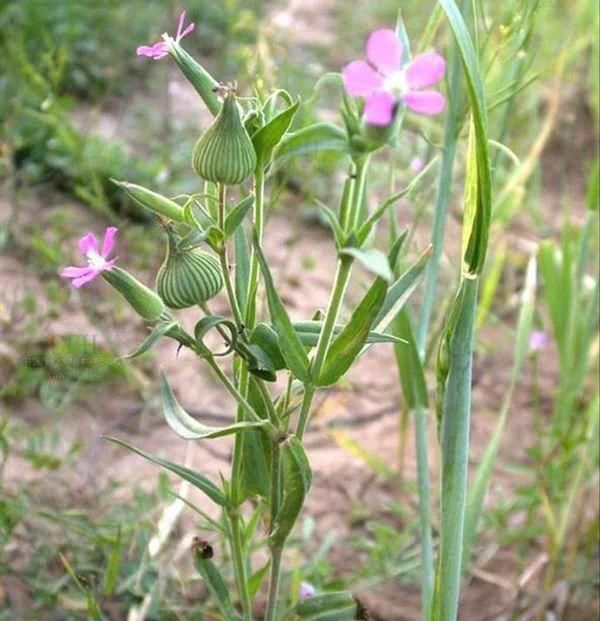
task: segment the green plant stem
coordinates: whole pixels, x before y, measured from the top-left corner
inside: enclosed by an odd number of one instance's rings
[[[227,251],[226,242],[222,242],[220,246],[218,254],[230,306],[236,323],[240,329],[244,326],[244,322],[235,293],[229,269],[229,264],[227,256]],[[226,186],[220,183],[218,186],[218,225],[221,230],[224,230],[226,191]]]
[[[420,320],[417,328],[416,341],[420,356],[424,359],[430,322],[435,300],[440,261],[442,253],[445,227],[452,186],[452,180],[457,141],[460,130],[462,105],[461,88],[461,71],[459,54],[455,43],[449,63],[449,72],[448,107],[445,120],[442,158],[439,175],[434,219],[431,237],[431,241],[433,248],[431,257],[427,265],[425,276],[423,301],[420,311]],[[463,0],[461,13],[463,12],[467,1]]]
[[[271,548],[271,563],[269,585],[269,592],[266,611],[264,621],[276,621],[278,597],[281,570],[282,548]]]
[[[317,345],[315,356],[311,365],[311,377],[317,378],[322,368],[332,337],[351,271],[352,263],[351,257],[342,256],[338,261],[334,285],[330,298],[324,322]],[[303,438],[309,418],[312,402],[316,391],[314,386],[306,385],[304,393],[296,434],[299,439]]]
[[[251,405],[224,373],[215,361],[213,357],[206,357],[205,359],[227,390],[234,398],[240,406],[249,416],[250,420],[257,421],[262,420]]]
[[[248,584],[241,531],[240,518],[237,508],[234,508],[229,515],[231,531],[231,536],[230,540],[234,570],[237,588],[243,613],[243,621],[252,621],[252,606],[248,588]]]
[[[438,566],[435,600],[432,621],[455,621],[457,617],[461,575],[467,481],[471,400],[471,383],[473,336],[477,302],[478,277],[464,277],[456,300],[453,314],[455,319],[449,327],[450,332],[448,351],[449,370],[445,387],[440,435],[442,467],[441,514]]]
[[[254,177],[254,193],[255,197],[253,209],[253,221],[256,232],[259,245],[262,245],[264,226],[264,172],[261,170],[256,170]],[[253,248],[252,248],[250,260],[250,270],[246,308],[246,324],[251,330],[254,326],[256,311],[256,292],[259,276],[259,266],[257,257]]]
[[[426,410],[418,405],[413,411],[413,416],[415,431],[415,439],[417,458],[417,475],[419,502],[419,521],[421,545],[421,587],[422,613],[424,621],[428,621],[430,617],[434,586],[434,576],[433,545],[431,525],[431,504],[429,490],[429,471],[426,420]]]

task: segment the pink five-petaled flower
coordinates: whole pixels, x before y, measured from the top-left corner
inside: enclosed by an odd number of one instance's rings
[[[150,46],[139,46],[137,49],[137,56],[146,56],[156,60],[158,60],[168,55],[167,46],[164,41],[160,41]],[[186,12],[182,11],[179,18],[178,27],[175,39],[177,43],[188,34],[194,30],[195,24],[191,23],[184,29],[183,25],[185,20]]]
[[[364,117],[368,124],[379,126],[386,126],[392,122],[397,101],[402,101],[412,110],[420,114],[431,115],[440,113],[445,108],[445,98],[440,92],[429,90],[423,90],[438,83],[443,77],[445,69],[445,61],[442,56],[432,51],[418,55],[403,68],[402,64],[403,46],[395,31],[388,29],[380,29],[371,33],[366,44],[366,52],[367,62],[360,60],[349,63],[343,70],[344,87],[350,96],[365,97]]]
[[[108,260],[108,255],[112,252],[117,231],[117,227],[108,227],[105,232],[101,250],[99,248],[98,241],[92,233],[89,233],[79,240],[79,247],[81,251],[87,259],[88,263],[87,267],[72,266],[64,267],[60,272],[60,277],[72,279],[71,283],[73,287],[78,288],[91,281],[99,274],[104,271],[109,270],[114,266],[116,259]]]

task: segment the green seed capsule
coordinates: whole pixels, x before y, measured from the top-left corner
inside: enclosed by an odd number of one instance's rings
[[[197,248],[182,250],[178,250],[173,232],[168,231],[169,238],[166,258],[157,275],[156,286],[158,293],[167,306],[174,309],[186,308],[200,304],[215,296],[221,289],[223,285],[223,279],[219,262],[216,257]]]
[[[145,319],[152,322],[157,321],[166,310],[163,302],[159,296],[152,290],[140,282],[130,274],[124,270],[118,267],[114,267],[109,270],[103,271],[102,274],[103,278],[121,294],[138,314]]]
[[[236,185],[241,183],[251,176],[255,169],[257,162],[254,147],[241,119],[240,109],[233,94],[230,90],[226,95],[223,105],[216,118],[199,139],[194,148],[192,156],[192,166],[199,176],[209,181],[229,185]]]

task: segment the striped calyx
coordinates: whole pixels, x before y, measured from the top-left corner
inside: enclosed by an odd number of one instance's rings
[[[177,240],[173,232],[168,229],[168,245],[166,257],[157,275],[156,288],[158,293],[166,305],[173,309],[187,308],[202,303],[215,296],[223,286],[223,279],[219,262],[216,257],[197,248],[181,250],[177,248]]]
[[[159,320],[161,316],[166,310],[162,300],[157,294],[124,270],[116,266],[111,269],[102,272],[102,277],[121,294],[138,314],[148,321],[155,322]]]
[[[192,154],[192,166],[199,176],[208,181],[230,185],[237,185],[249,178],[254,172],[257,162],[254,147],[242,121],[240,109],[232,90],[227,90],[223,104],[216,118],[197,141]]]

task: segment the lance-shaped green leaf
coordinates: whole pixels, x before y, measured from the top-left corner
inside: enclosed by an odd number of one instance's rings
[[[235,290],[238,303],[243,316],[246,316],[246,307],[248,295],[248,285],[250,277],[250,256],[245,228],[241,226],[236,229],[234,236],[235,266]]]
[[[322,386],[331,385],[340,379],[350,367],[366,343],[371,327],[379,313],[385,300],[388,287],[387,282],[381,278],[377,278],[354,311],[348,323],[340,333],[332,342],[329,349],[321,371],[315,385]]]
[[[250,431],[243,434],[240,438],[244,457],[244,462],[241,474],[242,491],[241,500],[251,496],[260,496],[264,498],[268,498],[271,483],[270,468],[272,442],[263,433],[256,431]],[[247,398],[253,409],[266,419],[268,410],[261,393],[253,382],[249,382]],[[238,411],[238,417],[244,413]]]
[[[269,358],[272,364],[273,370],[280,370],[285,368],[285,362],[279,344],[277,333],[268,325],[261,322],[255,327],[250,336],[250,343],[259,346]]]
[[[150,350],[153,345],[163,336],[167,335],[171,330],[178,326],[178,322],[175,320],[167,320],[158,322],[151,332],[135,351],[125,357],[133,359],[140,356]]]
[[[315,200],[323,215],[327,221],[334,235],[335,242],[338,249],[343,247],[345,235],[338,218],[337,214],[326,205],[319,200]]]
[[[480,273],[483,268],[487,250],[491,209],[491,170],[489,154],[489,144],[487,122],[487,112],[483,85],[477,55],[467,27],[460,11],[453,0],[439,0],[452,30],[465,75],[472,117],[472,138],[473,144],[471,157],[476,161],[476,201],[471,223],[468,241],[464,257],[469,273]]]
[[[403,397],[408,410],[413,410],[417,408],[426,408],[428,404],[428,397],[423,365],[419,355],[409,315],[407,309],[403,308],[392,321],[391,327],[392,333],[404,340],[402,344],[395,345],[394,351],[399,371]]]
[[[357,618],[358,610],[358,606],[356,601],[350,593],[346,591],[340,591],[321,594],[303,600],[297,603],[294,612],[302,619],[309,621],[353,621]]]
[[[202,577],[204,582],[210,593],[216,602],[221,613],[226,621],[241,621],[241,618],[235,610],[231,601],[228,589],[224,580],[219,570],[212,561],[213,551],[212,547],[208,543],[195,538],[192,547],[193,558],[195,567]]]
[[[341,250],[340,254],[351,256],[360,262],[367,270],[375,275],[380,277],[389,282],[393,281],[393,276],[387,256],[379,250],[374,248],[367,249],[363,249],[352,247],[346,247]]]
[[[425,175],[429,173],[434,164],[438,161],[434,157],[406,187],[384,201],[369,217],[361,226],[357,232],[357,237],[359,245],[363,244],[369,236],[374,226],[377,222],[392,205],[403,197],[410,193],[420,182]]]
[[[303,345],[310,347],[316,346],[323,327],[323,321],[303,321],[301,322],[293,322],[294,328],[298,334]],[[390,334],[378,332],[371,330],[367,338],[367,344],[396,343],[400,344],[406,342],[402,338]],[[336,324],[333,333],[336,337],[346,326],[342,324]]]
[[[160,215],[172,220],[179,221],[183,221],[183,209],[179,204],[172,200],[142,186],[128,182],[112,179],[110,180],[124,190],[129,197],[142,206]]]
[[[227,506],[227,499],[223,493],[212,481],[200,474],[188,468],[163,459],[139,449],[124,441],[110,436],[103,436],[108,440],[129,450],[175,474],[195,487],[204,493],[217,504],[224,507]]]
[[[254,206],[254,195],[249,195],[243,199],[232,209],[226,214],[224,225],[224,232],[226,238],[231,236],[241,224],[248,211]]]
[[[287,366],[297,378],[306,383],[310,383],[309,366],[309,359],[277,292],[267,263],[255,233],[254,238],[254,247],[265,283],[268,303],[272,324],[279,338],[279,345]]]
[[[202,424],[185,411],[177,401],[164,373],[161,376],[161,390],[163,405],[163,411],[167,422],[174,432],[184,439],[206,439],[219,437],[233,434],[250,429],[259,429],[268,426],[268,421],[245,421],[234,423],[230,425],[222,427],[213,427]]]
[[[289,128],[301,102],[297,101],[275,116],[252,136],[252,142],[254,146],[257,157],[257,167],[265,167],[270,161],[273,153],[273,150],[280,141]]]
[[[478,278],[465,277],[455,298],[443,339],[445,346],[443,363],[446,367],[443,374],[445,378],[442,397],[442,415],[439,432],[441,451],[441,522],[438,560],[432,610],[432,621],[445,621],[457,618],[461,574],[466,496],[470,419],[473,337],[478,285]]]
[[[251,598],[255,597],[263,582],[267,575],[270,568],[270,558],[266,563],[250,576],[248,580],[248,588],[249,594]]]
[[[373,329],[385,332],[393,319],[404,306],[422,279],[425,269],[431,253],[430,247],[421,256],[416,263],[406,270],[388,289],[385,300],[373,324]]]
[[[220,315],[208,315],[197,322],[194,329],[194,333],[198,349],[206,355],[223,356],[227,355],[236,349],[238,334],[237,328],[234,322]],[[219,328],[229,333],[226,338],[227,346],[223,352],[213,354],[203,342],[204,336],[212,329]]]
[[[350,149],[348,143],[346,133],[343,129],[330,123],[319,122],[294,132],[288,133],[281,141],[277,147],[274,154],[275,159],[278,163],[293,157],[324,151],[333,151],[343,153],[348,153]]]
[[[312,475],[309,463],[301,443],[295,436],[291,436],[280,445],[283,477],[282,482],[283,496],[280,508],[273,521],[271,533],[269,537],[270,545],[274,548],[282,548],[285,541],[291,532],[299,515],[312,481]]]

